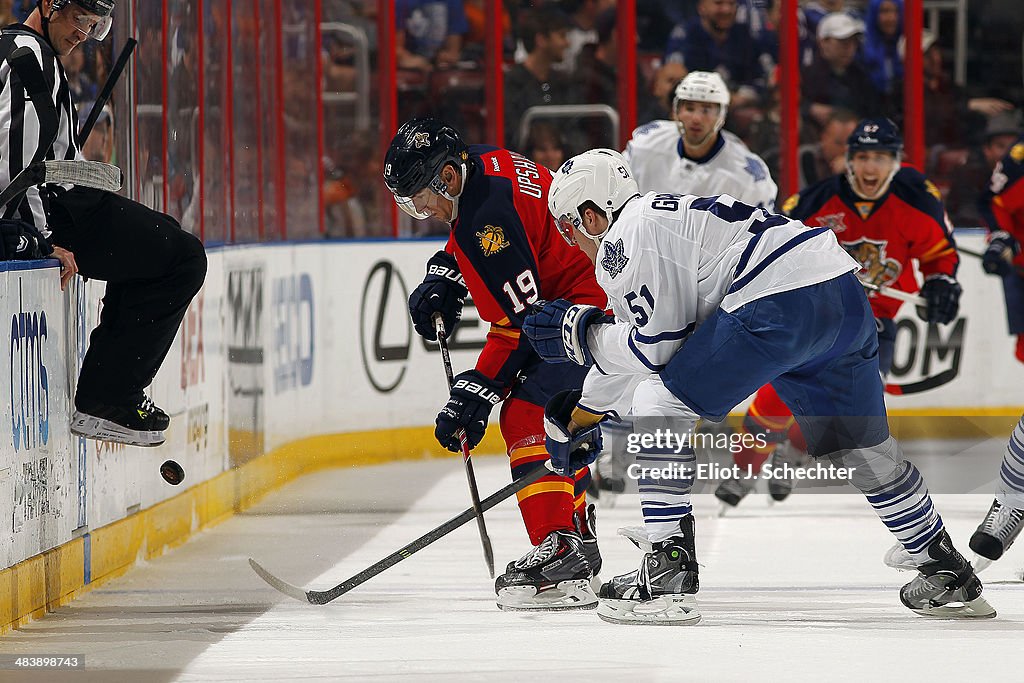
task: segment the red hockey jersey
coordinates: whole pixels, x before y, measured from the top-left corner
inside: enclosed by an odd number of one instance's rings
[[[571,301],[606,308],[606,295],[596,282],[593,264],[581,250],[566,243],[557,230],[547,207],[547,196],[552,177],[549,171],[522,156],[504,149],[484,146],[469,146],[470,162],[473,167],[459,200],[458,215],[445,250],[455,256],[481,318],[491,324],[486,343],[477,362],[477,370],[509,387],[520,368],[539,359],[520,329],[531,304],[539,300],[567,299]]]
[[[807,188],[786,200],[782,208],[783,213],[800,220],[810,227],[828,226],[836,233],[838,241],[863,267],[858,275],[863,281],[912,293],[920,289],[912,266],[915,258],[923,275],[944,274],[954,277],[959,263],[949,223],[937,188],[918,171],[905,165],[896,173],[886,193],[874,201],[864,200],[853,191],[845,175],[833,176]],[[871,293],[869,297],[875,317],[893,318],[902,304],[900,300]]]
[[[991,194],[990,213],[986,218],[993,230],[1002,229],[1011,234],[1020,244],[1024,244],[1024,135],[1011,148],[1005,157],[999,163],[993,171],[990,189]],[[1024,248],[1015,258],[1014,262],[1019,265],[1024,265]]]

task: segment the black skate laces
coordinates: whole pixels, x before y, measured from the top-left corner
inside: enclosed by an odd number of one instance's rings
[[[1017,509],[994,501],[992,506],[982,523],[980,531],[996,538],[1003,542],[1019,531],[1019,527],[1024,520],[1024,509]]]

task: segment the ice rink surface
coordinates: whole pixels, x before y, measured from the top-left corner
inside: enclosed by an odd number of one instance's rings
[[[525,614],[497,611],[473,522],[329,604],[319,607],[290,600],[264,584],[246,564],[250,555],[284,579],[306,587],[329,588],[370,565],[469,506],[465,475],[459,460],[429,460],[322,472],[297,480],[253,507],[47,616],[0,639],[0,654],[84,654],[88,670],[63,674],[0,671],[0,680],[180,681],[515,680],[796,681],[1021,680],[1024,622],[1023,543],[981,575],[998,618],[979,621],[936,621],[917,616],[901,605],[897,591],[911,576],[885,567],[880,559],[893,540],[859,494],[795,495],[781,505],[768,505],[767,495],[753,494],[734,513],[720,519],[711,495],[696,496],[698,558],[701,565],[700,625],[684,627],[618,626],[601,622],[593,611]],[[618,526],[640,523],[636,496],[621,496],[600,511],[599,530],[607,577],[636,568],[640,552],[614,532]],[[513,500],[486,513],[499,567],[528,550],[528,541]],[[935,495],[936,503],[961,551],[992,499],[979,495]],[[506,459],[474,458],[482,497],[508,483]]]

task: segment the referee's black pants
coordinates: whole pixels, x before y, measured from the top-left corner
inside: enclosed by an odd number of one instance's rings
[[[115,194],[90,188],[75,188],[69,191],[56,190],[49,197],[47,217],[53,243],[73,253],[81,276],[107,282],[99,324],[92,333],[79,378],[74,405],[81,410],[100,404],[121,406],[137,404],[143,397],[143,390],[150,384],[170,348],[187,307],[204,282],[207,266],[205,248],[199,239],[182,229],[176,219]]]

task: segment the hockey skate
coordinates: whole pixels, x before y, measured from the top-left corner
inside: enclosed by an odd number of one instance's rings
[[[600,588],[600,582],[598,575],[603,564],[596,533],[596,509],[594,504],[589,504],[587,508],[585,517],[579,512],[574,513],[574,521],[583,544],[583,551],[591,570],[592,587],[596,590]]]
[[[776,446],[770,458],[770,467],[772,471],[784,471],[786,467],[795,468],[805,464],[808,457],[807,453],[794,446],[791,441],[787,440]],[[768,480],[768,491],[771,499],[777,502],[782,502],[789,496],[794,487],[794,477],[778,475]]]
[[[598,616],[609,623],[648,625],[690,625],[698,623],[702,619],[693,595],[699,590],[698,569],[695,555],[693,521],[692,515],[688,515],[680,521],[680,535],[652,544],[643,528],[619,529],[619,534],[625,536],[645,552],[639,568],[627,574],[616,576],[602,586],[599,596]]]
[[[74,410],[71,421],[71,433],[82,437],[123,444],[147,447],[154,447],[165,443],[165,432],[170,422],[168,415],[145,396],[138,404],[125,406],[113,406],[97,404]]]
[[[497,606],[501,609],[513,611],[591,609],[596,606],[597,598],[591,586],[591,572],[583,539],[577,531],[558,530],[550,533],[541,543],[519,560],[509,564],[505,573],[497,578],[495,584]]]
[[[1024,509],[1020,509],[1001,504],[998,500],[994,500],[984,519],[972,536],[969,543],[971,549],[981,557],[991,561],[998,560],[1011,545],[1024,527]]]
[[[728,510],[737,506],[754,488],[753,483],[744,481],[738,478],[730,476],[724,479],[715,490],[714,494],[722,503],[720,511],[720,515],[724,515]]]
[[[919,615],[940,618],[990,618],[996,616],[996,612],[982,595],[983,587],[969,562],[955,549],[947,532],[943,531],[927,548],[928,556],[933,560],[917,566],[919,574],[901,589],[900,596],[902,603]]]

